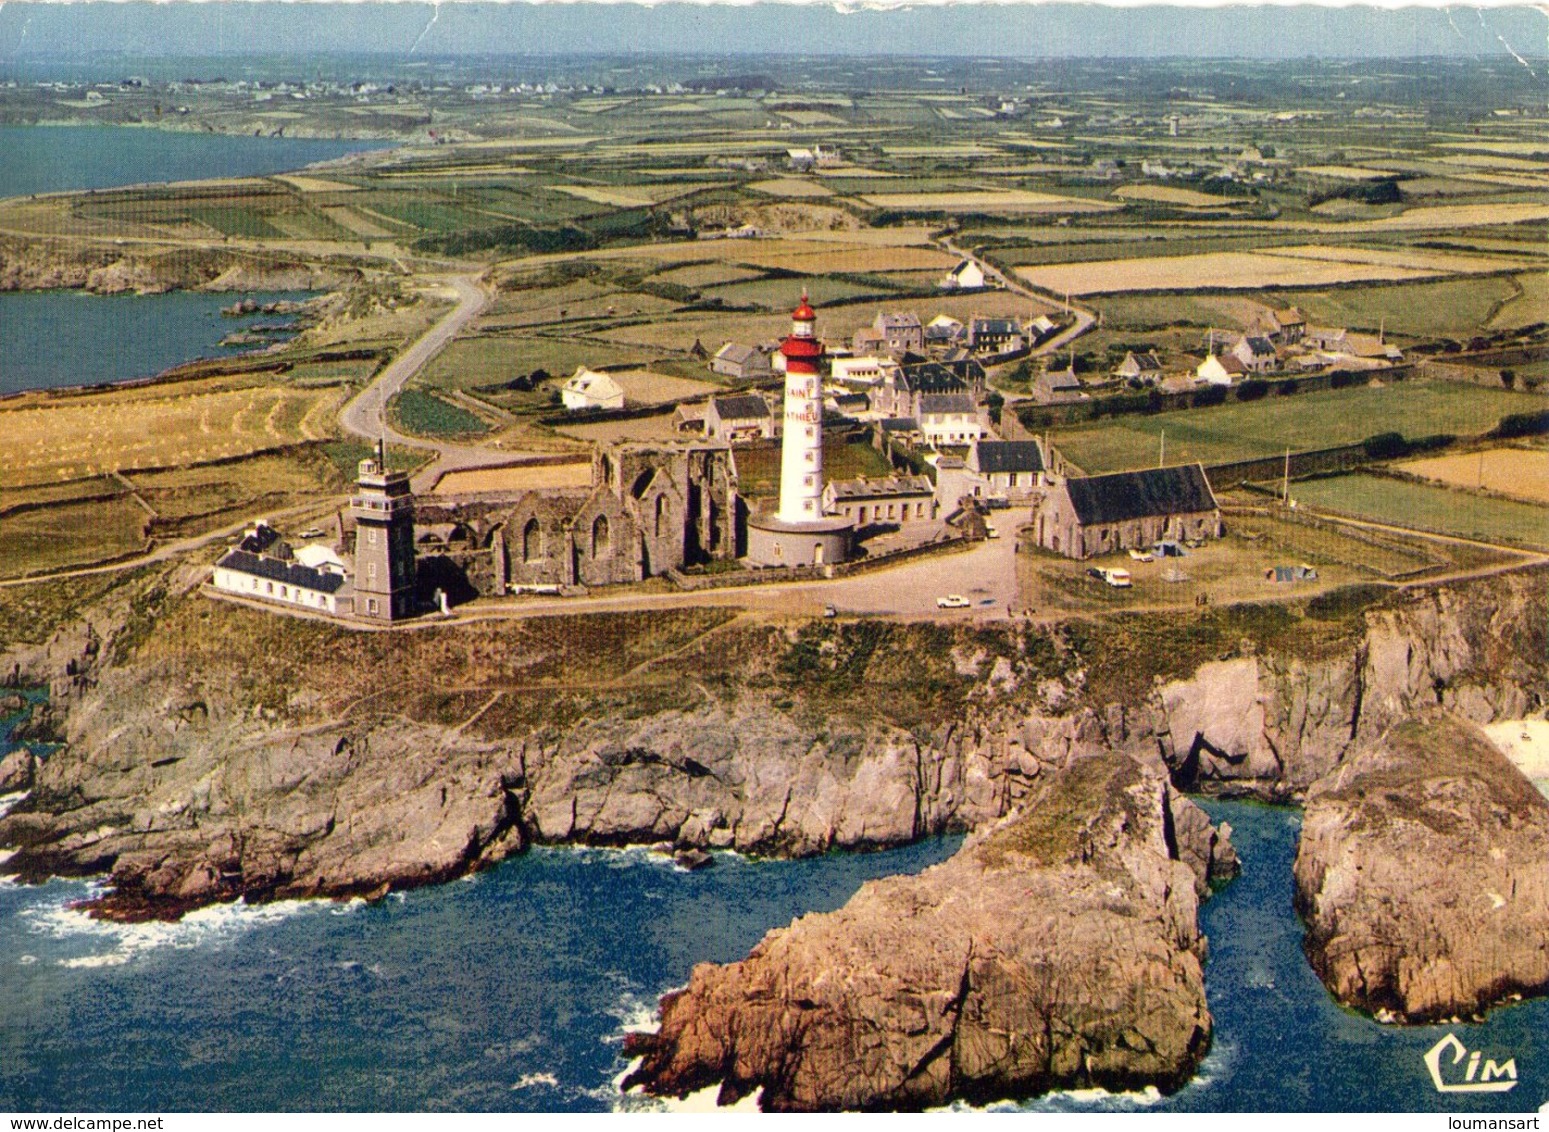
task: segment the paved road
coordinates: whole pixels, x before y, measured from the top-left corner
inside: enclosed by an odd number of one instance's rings
[[[414,476],[413,487],[416,492],[427,492],[444,472],[460,468],[486,467],[511,462],[516,454],[494,448],[445,444],[405,435],[389,426],[384,411],[394,395],[443,348],[487,307],[489,298],[476,275],[458,275],[448,281],[458,298],[456,307],[380,371],[376,378],[340,410],[339,421],[345,431],[373,442],[384,437],[392,445],[435,452],[437,457]]]
[[[987,277],[997,280],[1007,290],[1045,303],[1054,302],[1066,307],[1076,320],[1072,325],[1031,351],[1030,357],[1047,356],[1058,352],[1092,329],[1098,322],[1098,312],[1080,307],[1071,302],[1063,302],[1057,297],[1033,288],[1014,276],[1008,276],[989,263],[956,245],[947,237],[938,241],[943,249],[960,258],[970,260],[977,264]],[[1031,399],[1030,394],[1000,390],[1008,404]]]

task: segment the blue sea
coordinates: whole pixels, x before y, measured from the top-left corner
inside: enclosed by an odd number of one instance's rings
[[[0,1110],[316,1110],[595,1111],[616,1108],[625,1029],[650,1023],[658,996],[686,982],[695,963],[739,960],[767,931],[805,912],[837,908],[869,877],[917,871],[952,854],[959,839],[943,837],[893,851],[780,862],[720,854],[713,867],[690,874],[648,850],[537,849],[469,879],[391,896],[378,904],[293,901],[253,907],[239,903],[202,910],[175,924],[117,925],[94,922],[70,906],[97,890],[90,882],[57,880],[33,888],[0,881]],[[1549,1004],[1541,1001],[1494,1012],[1486,1024],[1410,1030],[1384,1027],[1333,1006],[1300,955],[1300,925],[1290,907],[1290,874],[1297,824],[1295,811],[1212,801],[1212,816],[1232,822],[1246,871],[1205,905],[1208,991],[1217,1026],[1215,1045],[1196,1080],[1174,1096],[1064,1093],[1022,1106],[1030,1109],[1519,1111],[1535,1109],[1549,1093]],[[1420,1055],[1450,1028],[1470,1048],[1516,1059],[1521,1081],[1513,1093],[1443,1098],[1429,1084]]]
[[[222,293],[176,292],[150,296],[128,295],[103,296],[73,291],[0,293],[0,395],[26,390],[116,382],[153,376],[173,366],[196,359],[228,356],[261,348],[256,344],[220,346],[226,335],[260,325],[272,327],[295,324],[295,316],[264,314],[233,318],[220,315],[221,309],[248,297],[264,304],[279,299],[306,299],[307,293]],[[268,340],[283,341],[290,333],[278,332]]]
[[[353,153],[390,147],[387,141],[274,138],[187,132],[137,127],[85,126],[0,126],[0,198],[48,192],[106,188],[148,183],[264,175],[296,170],[313,163],[333,160]]]

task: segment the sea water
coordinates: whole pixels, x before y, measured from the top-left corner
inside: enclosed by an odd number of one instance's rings
[[[230,334],[260,325],[270,327],[293,326],[295,315],[260,314],[227,318],[219,312],[241,299],[252,298],[262,304],[281,299],[307,299],[307,293],[222,293],[176,292],[148,296],[130,295],[102,296],[72,291],[0,293],[0,395],[27,390],[110,383],[152,376],[177,365],[200,358],[224,357],[256,349],[254,345],[221,346],[221,340]],[[281,330],[269,336],[271,341],[282,341],[293,333]]]
[[[391,146],[388,141],[252,137],[138,127],[88,126],[0,126],[0,198],[50,192],[95,189],[149,183],[278,174],[354,153]]]
[[[70,905],[98,890],[90,882],[57,880],[33,887],[0,881],[0,1110],[606,1110],[620,1103],[613,1083],[627,1065],[620,1050],[626,1029],[650,1024],[659,995],[687,982],[695,963],[739,960],[768,931],[805,912],[838,908],[869,877],[917,871],[951,854],[960,841],[946,837],[891,851],[778,862],[718,854],[713,868],[688,873],[650,851],[538,848],[468,880],[392,895],[376,905],[306,901],[208,907],[174,924],[118,925],[94,922]],[[1245,872],[1204,905],[1201,921],[1211,943],[1206,986],[1216,1026],[1214,1046],[1194,1081],[1172,1096],[1062,1093],[1020,1106],[1034,1109],[1531,1111],[1549,1097],[1549,1002],[1540,1000],[1493,1011],[1486,1022],[1410,1028],[1384,1026],[1335,1006],[1304,961],[1289,880],[1299,819],[1296,811],[1244,803],[1206,802],[1214,819],[1231,821]],[[1438,1094],[1421,1058],[1448,1031],[1489,1058],[1514,1057],[1520,1081],[1508,1094]]]

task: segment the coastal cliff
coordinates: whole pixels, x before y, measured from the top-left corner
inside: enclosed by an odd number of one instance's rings
[[[8,772],[31,792],[0,823],[4,870],[24,876],[108,873],[115,889],[98,910],[118,916],[172,916],[212,900],[368,893],[441,879],[490,863],[528,843],[655,843],[792,855],[892,844],[996,822],[1028,802],[1046,776],[1084,757],[1120,752],[1164,759],[1178,787],[1275,799],[1299,797],[1362,742],[1408,713],[1441,706],[1482,722],[1543,709],[1548,678],[1542,668],[1546,576],[1540,571],[1400,594],[1352,611],[1221,611],[1187,622],[1118,623],[1098,634],[1020,625],[946,627],[854,621],[772,624],[714,609],[489,622],[382,635],[284,618],[187,594],[163,577],[124,587],[111,605],[3,658],[4,670],[51,687],[48,724],[65,742],[46,758]],[[1149,651],[1127,648],[1124,633],[1143,630]]]
[[[1308,926],[1304,948],[1314,969],[1340,1002],[1395,1020],[1423,1023],[1472,1016],[1513,997],[1549,992],[1549,801],[1474,727],[1451,716],[1430,722],[1404,722],[1364,747],[1308,795],[1295,867],[1296,903]]]
[[[0,291],[74,289],[105,295],[129,293],[158,294],[174,290],[239,291],[323,291],[338,288],[358,273],[349,268],[306,263],[271,254],[236,252],[221,248],[183,248],[127,247],[102,243],[0,237]]]
[[[982,1102],[1075,1087],[1174,1089],[1188,1078],[1209,1047],[1212,1024],[1201,975],[1205,944],[1197,929],[1196,893],[1225,862],[1206,851],[1193,870],[1179,859],[1173,811],[1199,811],[1170,790],[1164,770],[1122,755],[1086,757],[1048,775],[1013,813],[969,838],[953,858],[918,875],[869,882],[838,912],[810,915],[769,933],[741,963],[696,966],[687,988],[663,998],[659,1031],[629,1036],[625,1052],[643,1060],[622,1086],[677,1097],[718,1084],[721,1105],[756,1092],[765,1111],[924,1108],[958,1098]]]

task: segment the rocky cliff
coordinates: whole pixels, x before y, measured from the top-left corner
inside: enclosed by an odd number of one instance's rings
[[[1120,755],[1085,758],[1048,775],[1012,814],[971,837],[952,859],[917,876],[872,881],[835,913],[810,915],[769,933],[743,962],[695,967],[688,987],[663,999],[660,1031],[631,1037],[625,1051],[643,1059],[623,1086],[677,1097],[718,1083],[723,1104],[759,1090],[764,1110],[917,1109],[960,1098],[981,1102],[1071,1087],[1173,1088],[1185,1081],[1208,1049],[1211,1029],[1201,969],[1205,946],[1196,926],[1196,885],[1204,886],[1213,859],[1196,843],[1197,872],[1179,859],[1173,810],[1199,811],[1172,793],[1163,769]]]
[[[351,269],[304,263],[275,255],[246,254],[218,248],[164,249],[7,237],[0,239],[0,291],[25,290],[80,289],[99,294],[156,294],[178,289],[224,291],[263,290],[332,290],[356,274]]]
[[[1350,613],[1310,652],[1298,643],[1320,625],[1312,611],[1255,640],[1252,618],[1220,612],[1177,628],[1151,627],[1145,655],[1060,631],[853,622],[771,625],[713,610],[490,623],[384,635],[290,620],[190,595],[153,579],[95,616],[96,631],[71,622],[44,645],[10,652],[0,666],[51,682],[54,719],[67,744],[43,762],[6,768],[31,794],[0,822],[0,847],[16,851],[4,868],[22,874],[111,872],[115,914],[164,915],[232,895],[347,894],[437,879],[489,862],[527,842],[657,842],[792,855],[894,843],[996,821],[1028,801],[1046,775],[1086,756],[1117,752],[1164,757],[1182,787],[1281,798],[1299,796],[1361,741],[1407,713],[1440,704],[1479,720],[1543,709],[1545,575],[1526,574],[1400,595]],[[1108,691],[1121,676],[1135,692]]]
[[[1429,723],[1407,722],[1370,742],[1308,794],[1295,869],[1296,901],[1308,925],[1304,948],[1314,968],[1339,1001],[1396,1020],[1423,1022],[1474,1015],[1513,996],[1549,992],[1549,802],[1471,725],[1453,716]]]

